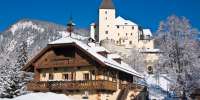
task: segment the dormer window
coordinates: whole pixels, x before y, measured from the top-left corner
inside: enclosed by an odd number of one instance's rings
[[[150,35],[146,35],[147,39],[150,39]]]
[[[121,64],[122,59],[120,58],[116,58],[112,59],[119,63]]]
[[[101,52],[96,52],[102,56],[106,57],[107,59],[108,52],[104,51],[99,51]]]

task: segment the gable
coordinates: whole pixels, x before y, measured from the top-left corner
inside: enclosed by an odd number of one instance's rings
[[[62,45],[50,45],[46,48],[43,50],[28,63],[27,64],[22,70],[26,71],[30,71],[27,69],[31,69],[29,67],[42,68],[62,67],[78,67],[96,65],[98,64],[98,61],[96,61],[97,59],[90,56],[85,50],[78,46],[73,44],[73,45],[64,44]]]

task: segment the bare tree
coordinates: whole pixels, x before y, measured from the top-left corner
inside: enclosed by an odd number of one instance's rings
[[[173,15],[173,16],[168,17],[166,21],[161,21],[160,24],[159,28],[157,32],[158,34],[157,41],[161,50],[163,53],[160,58],[159,61],[160,68],[158,69],[166,68],[168,73],[171,77],[171,78],[175,80],[177,84],[172,87],[173,91],[182,91],[182,93],[179,93],[183,96],[186,93],[187,96],[195,86],[195,82],[200,79],[198,73],[199,75],[200,65],[199,67],[198,48],[197,41],[196,39],[199,32],[190,25],[189,20],[184,17],[178,17]]]

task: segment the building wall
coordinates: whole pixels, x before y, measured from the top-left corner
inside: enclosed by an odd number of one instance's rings
[[[99,40],[103,40],[109,38],[107,39],[112,39],[112,34],[114,34],[113,31],[114,33],[113,29],[114,31],[115,16],[115,9],[99,9]],[[108,33],[105,32],[107,31]]]
[[[74,68],[67,68],[67,71],[66,68],[58,68],[56,72],[55,70],[53,71],[50,69],[42,69],[40,73],[40,81],[48,81],[49,79],[49,74],[52,73],[54,77],[53,81],[54,80],[59,80],[57,81],[61,80],[65,80],[63,78],[63,74],[72,74],[73,71],[73,74],[76,80],[84,80],[83,77],[85,76],[82,76],[86,73],[88,73],[90,77],[91,74],[92,76],[93,81],[95,78],[95,76],[90,73],[89,70],[90,69],[92,68],[90,67],[84,67],[77,71],[74,71]]]
[[[139,49],[140,48],[154,48],[154,40],[150,40],[146,41],[147,40],[140,40],[139,42],[139,34],[140,32],[138,28],[138,25],[125,25],[125,23],[120,22],[116,20],[116,13],[115,9],[99,9],[99,29],[98,27],[99,33],[98,32],[99,39],[96,40],[102,41],[100,40],[110,39],[114,40],[117,45],[124,45],[126,49],[127,48],[131,48],[136,47]],[[92,30],[94,26],[90,28]]]

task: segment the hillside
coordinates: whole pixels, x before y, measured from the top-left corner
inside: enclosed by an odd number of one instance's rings
[[[10,26],[8,29],[0,34],[0,65],[2,65],[4,61],[4,60],[8,59],[14,61],[16,61],[16,51],[18,47],[22,42],[22,41],[26,41],[28,45],[28,53],[29,59],[35,55],[39,51],[43,48],[50,42],[58,39],[64,36],[68,36],[70,34],[66,32],[66,27],[61,25],[56,24],[49,22],[41,21],[37,20],[23,19]],[[87,40],[87,38],[89,35],[89,31],[85,29],[79,29],[77,27],[72,35],[72,37],[80,40]]]

